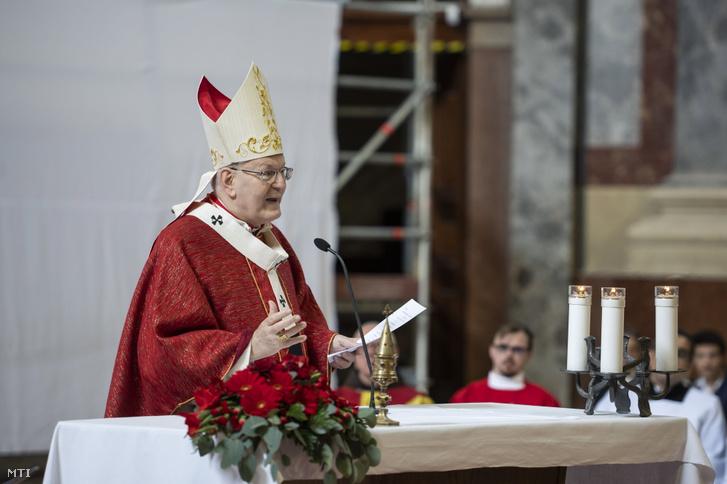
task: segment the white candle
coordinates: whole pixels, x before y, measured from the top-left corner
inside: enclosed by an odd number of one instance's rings
[[[655,353],[656,359],[655,366],[656,370],[663,371],[673,371],[678,370],[678,348],[677,344],[678,338],[678,287],[674,286],[655,286]]]
[[[601,342],[600,371],[604,373],[623,373],[623,343],[624,321],[625,295],[625,288],[607,287],[601,288],[601,304],[602,308],[601,323]]]
[[[584,339],[590,335],[590,322],[592,295],[592,290],[591,286],[580,286],[570,285],[569,288],[568,334],[567,359],[566,369],[569,371],[588,371],[587,354],[587,347]]]

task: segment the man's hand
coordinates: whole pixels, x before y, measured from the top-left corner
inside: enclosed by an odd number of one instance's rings
[[[298,333],[306,327],[306,323],[302,321],[300,315],[292,315],[291,310],[276,311],[276,306],[273,301],[269,301],[269,313],[267,318],[263,320],[253,334],[251,341],[251,361],[255,361],[275,354],[282,349],[287,348],[296,344],[302,343],[307,339],[307,335],[298,335]]]
[[[331,345],[331,354],[354,346],[358,341],[358,339],[348,337],[338,334],[336,334]],[[335,357],[331,362],[331,366],[337,369],[344,369],[350,367],[353,362],[355,357],[354,352],[346,352]]]

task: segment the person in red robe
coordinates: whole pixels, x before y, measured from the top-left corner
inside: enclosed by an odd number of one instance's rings
[[[293,170],[286,165],[265,82],[258,68],[253,65],[243,85],[231,101],[203,78],[198,95],[215,172],[203,175],[203,180],[212,181],[214,191],[202,200],[175,207],[176,219],[161,231],[154,243],[135,290],[122,332],[105,411],[106,417],[174,414],[191,401],[195,390],[228,377],[251,362],[268,358],[280,359],[294,350],[327,375],[330,371],[327,355],[351,346],[356,341],[331,331],[305,279],[302,267],[292,248],[279,229],[271,223],[281,215],[281,202]],[[330,364],[336,368],[349,367],[353,360],[352,353],[343,353]],[[258,136],[267,131],[266,143],[258,144],[253,135]],[[201,182],[196,198],[207,185]],[[229,150],[241,140],[238,150]]]
[[[355,405],[364,406],[370,406],[370,374],[362,348],[355,350],[355,356],[353,366],[343,385],[337,389],[337,393]],[[391,398],[389,404],[430,404],[435,402],[426,394],[419,392],[416,388],[402,384],[396,384],[389,387],[387,391]],[[377,326],[377,322],[369,321],[361,325],[365,335]],[[372,359],[378,348],[378,343],[372,343],[367,346]]]
[[[543,388],[525,379],[524,374],[524,369],[532,354],[533,334],[527,327],[518,325],[505,325],[497,331],[489,348],[489,354],[492,361],[493,367],[486,378],[475,381],[455,392],[450,401],[452,403],[489,402],[557,407],[560,406],[559,401]]]

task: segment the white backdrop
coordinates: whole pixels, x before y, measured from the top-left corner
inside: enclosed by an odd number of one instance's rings
[[[297,169],[283,204],[284,216],[279,223],[301,257],[308,281],[329,317],[333,312],[333,258],[315,250],[311,238],[322,235],[335,244],[334,177],[335,135],[333,121],[339,13],[336,3],[260,0],[198,1],[104,0],[4,0],[0,10],[0,453],[48,449],[53,427],[58,420],[99,417],[103,412],[119,335],[136,281],[157,232],[171,220],[170,205],[191,198],[200,174],[211,166],[196,103],[196,87],[203,73],[227,95],[233,95],[254,59],[267,76],[288,163]]]

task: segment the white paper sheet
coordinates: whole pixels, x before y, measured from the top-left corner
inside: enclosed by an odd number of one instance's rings
[[[389,325],[392,332],[404,325],[427,309],[412,298],[410,300],[400,307],[389,316]],[[385,318],[371,331],[364,336],[367,344],[378,341],[381,337],[383,333]],[[360,338],[355,345],[347,349],[332,353],[328,355],[329,362],[335,357],[343,353],[354,351],[362,346]]]

